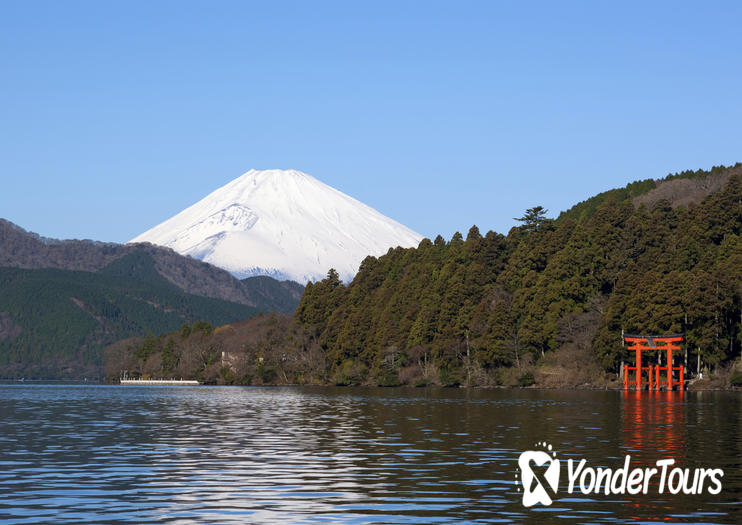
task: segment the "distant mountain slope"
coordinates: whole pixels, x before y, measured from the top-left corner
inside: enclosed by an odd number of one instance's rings
[[[293,170],[251,170],[169,219],[135,238],[130,242],[148,242],[167,247],[224,268],[240,278],[257,275],[265,275],[302,282],[324,278],[330,268],[335,268],[342,279],[349,280],[357,271],[360,263],[367,255],[378,256],[397,246],[410,247],[417,246],[422,236],[364,204],[304,173]]]
[[[294,281],[279,281],[267,276],[255,276],[247,278],[242,281],[248,289],[264,298],[265,301],[270,301],[270,304],[274,306],[273,310],[278,312],[289,313],[295,310],[301,298],[305,286],[299,284]]]
[[[0,268],[0,377],[67,378],[98,377],[100,371],[102,350],[106,345],[123,338],[176,330],[185,322],[204,320],[216,325],[247,319],[259,313],[255,307],[186,293],[167,280],[158,272],[154,258],[146,252],[135,251],[115,260],[97,272],[45,269]]]
[[[296,283],[284,283],[273,280],[254,283],[249,281],[241,282],[224,270],[198,260],[182,256],[170,249],[145,243],[123,245],[85,240],[63,240],[49,239],[27,231],[5,219],[0,219],[0,267],[11,267],[29,269],[51,268],[95,272],[122,257],[136,253],[147,254],[153,259],[155,271],[170,283],[187,293],[229,301],[251,306],[265,312],[272,311],[291,313],[298,303],[300,293],[286,296],[285,291],[289,289],[296,290]]]

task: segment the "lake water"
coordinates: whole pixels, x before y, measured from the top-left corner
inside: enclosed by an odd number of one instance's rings
[[[154,387],[27,385],[0,385],[0,523],[67,523],[426,523],[515,522],[604,523],[645,522],[742,523],[742,395],[722,392],[668,393],[593,391],[318,388]],[[654,466],[657,459],[674,458],[679,467],[724,469],[720,494],[658,494],[655,482],[646,495],[567,494],[566,460],[585,458],[589,466],[619,468],[629,453],[632,466]],[[539,442],[549,442],[563,464],[559,487],[552,506],[523,507],[517,479],[519,455]]]

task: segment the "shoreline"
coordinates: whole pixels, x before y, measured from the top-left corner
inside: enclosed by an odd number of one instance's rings
[[[405,385],[383,386],[372,384],[340,385],[328,383],[280,383],[258,384],[225,384],[205,382],[196,380],[129,379],[122,381],[75,379],[19,379],[5,378],[0,380],[0,385],[10,386],[29,385],[62,385],[83,386],[87,385],[108,386],[182,386],[221,387],[263,387],[270,388],[293,387],[348,388],[367,388],[416,390],[435,389],[466,390],[541,390],[564,391],[616,391],[658,393],[667,393],[667,389],[655,390],[644,389],[638,390],[632,389],[624,390],[622,384],[614,386],[609,384],[600,385],[594,384],[568,385],[543,385],[535,384],[526,386],[516,385],[446,385],[428,384],[419,386],[413,385]],[[711,391],[742,392],[742,387],[719,385],[719,381],[709,380],[702,380],[689,384],[685,390],[671,390],[671,392],[688,392]]]

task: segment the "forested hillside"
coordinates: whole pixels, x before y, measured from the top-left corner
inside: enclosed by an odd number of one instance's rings
[[[151,256],[144,252],[134,252],[116,260],[97,272],[43,269],[0,268],[0,378],[100,378],[103,347],[121,338],[175,330],[185,322],[206,320],[217,325],[250,318],[259,312],[255,307],[185,293],[160,275]]]
[[[184,322],[204,321],[220,324],[247,319],[261,312],[294,312],[304,287],[292,281],[278,281],[269,277],[253,277],[241,281],[222,269],[177,253],[170,249],[142,243],[125,245],[90,241],[48,239],[27,231],[0,218],[0,378],[68,378],[99,377],[102,371],[102,349],[120,338],[174,330]]]
[[[621,331],[640,333],[687,333],[690,372],[695,372],[700,357],[701,366],[717,366],[740,356],[742,276],[742,166],[675,174],[662,181],[644,181],[598,195],[562,214],[557,220],[548,219],[542,207],[529,209],[507,236],[490,231],[483,235],[475,225],[464,238],[459,232],[450,239],[423,240],[417,249],[391,249],[384,257],[366,257],[353,281],[346,287],[332,270],[325,280],[307,286],[294,319],[316,337],[328,356],[331,377],[338,383],[362,382],[372,376],[379,385],[406,382],[453,384],[530,383],[542,364],[553,370],[577,369],[578,374],[617,374],[622,357]]]
[[[240,281],[225,270],[192,258],[180,255],[171,249],[146,243],[122,244],[82,240],[61,240],[46,238],[26,230],[4,219],[0,219],[0,267],[31,269],[53,269],[96,272],[124,256],[135,254],[145,254],[153,260],[155,272],[170,283],[187,293],[251,306],[265,312],[272,311],[292,313],[298,303],[303,287],[292,281],[280,281],[267,277],[251,278]]]
[[[327,370],[324,352],[301,327],[292,322],[291,317],[281,313],[272,313],[214,328],[211,324],[201,321],[191,324],[185,323],[177,330],[166,334],[121,340],[109,346],[105,352],[105,369],[108,380],[116,381],[124,370],[131,377],[178,378],[191,378],[208,383],[253,385],[274,384],[325,383]]]
[[[188,328],[156,338],[128,340],[108,348],[109,377],[124,367],[134,375],[163,376],[189,374],[207,381],[242,384],[313,382],[338,384],[415,385],[515,385],[570,386],[615,384],[623,357],[622,331],[655,334],[685,332],[687,337],[685,361],[692,377],[701,367],[716,371],[740,357],[742,317],[742,164],[733,167],[673,174],[660,181],[641,181],[594,196],[551,220],[540,206],[528,210],[507,236],[472,227],[465,238],[457,232],[450,241],[424,239],[416,249],[393,249],[380,258],[366,257],[353,281],[345,286],[333,269],[324,280],[307,285],[291,326],[285,317],[273,317],[196,332]]]

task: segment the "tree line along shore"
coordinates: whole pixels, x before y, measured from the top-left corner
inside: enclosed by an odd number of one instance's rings
[[[272,314],[213,328],[209,323],[185,324],[179,331],[120,341],[108,348],[105,355],[106,373],[113,378],[123,369],[145,376],[182,376],[220,384],[330,384],[343,385],[617,387],[620,363],[629,358],[622,344],[621,333],[685,333],[688,369],[694,388],[724,388],[742,385],[742,369],[738,369],[742,345],[742,164],[670,175],[662,180],[641,181],[594,196],[551,220],[540,205],[529,209],[507,235],[471,228],[465,237],[458,232],[450,239],[424,239],[417,248],[397,248],[378,258],[366,257],[351,283],[342,283],[333,269],[324,280],[308,284],[293,315]]]

